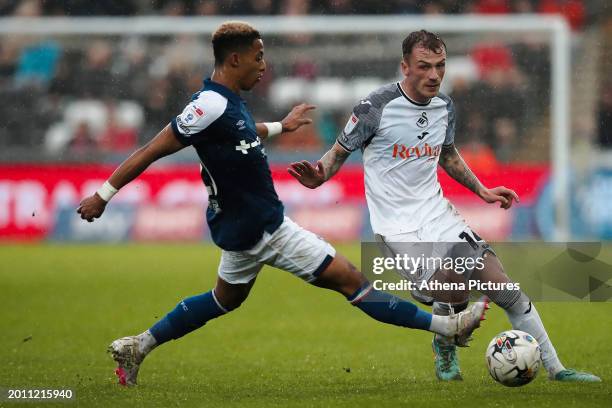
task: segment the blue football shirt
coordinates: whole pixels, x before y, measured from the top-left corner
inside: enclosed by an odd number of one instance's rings
[[[265,230],[272,234],[284,220],[284,208],[276,193],[265,151],[257,134],[255,123],[243,99],[228,88],[209,79],[205,79],[203,88],[193,95],[192,99],[180,115],[172,119],[171,126],[177,139],[184,145],[190,145],[194,147],[201,161],[201,175],[209,196],[209,205],[206,212],[207,220],[213,240],[222,249],[234,251],[250,249],[260,240]]]

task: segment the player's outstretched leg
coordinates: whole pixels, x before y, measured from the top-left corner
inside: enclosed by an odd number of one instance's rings
[[[318,286],[323,287],[337,291],[346,296],[348,301],[371,317],[381,322],[399,326],[429,331],[453,338],[455,344],[461,346],[467,346],[473,332],[480,324],[488,307],[487,302],[483,301],[476,302],[469,308],[459,313],[448,316],[433,315],[419,308],[414,304],[385,292],[375,290],[362,273],[358,270],[342,255],[336,254],[332,262],[319,276],[313,283]]]
[[[514,329],[520,330],[529,333],[538,341],[541,350],[542,362],[551,380],[566,382],[601,382],[600,378],[592,374],[565,368],[558,357],[555,348],[550,340],[535,306],[522,291],[505,290],[495,291],[483,291],[493,302],[504,309]],[[482,282],[512,282],[505,273],[499,259],[494,255],[489,253],[485,256],[484,267],[481,271],[475,270],[472,276],[473,279],[478,279]]]
[[[118,366],[115,372],[121,385],[128,386],[136,385],[139,369],[145,357],[156,347],[170,340],[179,338],[201,327],[211,320],[237,308],[246,299],[255,279],[245,284],[229,284],[219,277],[215,289],[200,295],[190,297],[183,300],[171,311],[149,329],[140,335],[124,337],[116,340],[111,343],[108,349]]]

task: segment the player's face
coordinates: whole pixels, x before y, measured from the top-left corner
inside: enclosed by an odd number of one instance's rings
[[[417,102],[426,102],[438,94],[445,73],[446,53],[444,49],[440,54],[428,49],[417,45],[412,51],[408,60],[404,59],[401,64],[403,73],[405,77],[404,83],[412,95],[408,95],[417,99]]]
[[[241,72],[240,79],[240,86],[241,90],[247,91],[251,89],[261,80],[266,69],[266,64],[264,58],[264,48],[262,39],[258,39],[253,41],[252,47],[240,54]]]

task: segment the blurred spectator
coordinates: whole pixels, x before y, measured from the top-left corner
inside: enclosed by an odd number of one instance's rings
[[[144,102],[144,98],[147,88],[150,84],[149,72],[150,60],[148,57],[148,45],[146,41],[138,37],[130,37],[121,42],[119,47],[120,51],[117,62],[113,64],[115,73],[120,77],[119,83],[121,84],[118,97],[122,99],[129,99]]]
[[[439,0],[442,5],[443,9],[445,13],[451,13],[455,14],[468,12],[471,6],[470,2],[463,0]]]
[[[459,77],[454,80],[451,96],[455,103],[457,126],[456,130],[458,141],[462,140],[470,135],[477,134],[481,141],[490,145],[491,141],[485,122],[484,113],[482,107],[478,102],[480,101],[477,94],[477,89],[480,85],[479,83],[471,84],[464,78]]]
[[[300,0],[283,0],[282,4],[281,9],[282,14],[289,15],[305,15],[309,14],[310,8],[310,1]]]
[[[515,159],[517,139],[518,139],[518,135],[517,122],[507,117],[498,117],[493,124],[493,129],[495,152],[497,159],[503,162],[510,162]]]
[[[519,13],[523,14],[534,13],[535,11],[535,6],[533,0],[515,0],[512,5],[512,8],[515,13]]]
[[[311,125],[312,126],[304,126],[294,132],[288,137],[279,137],[274,140],[274,146],[279,149],[290,152],[320,151],[323,147],[320,136],[318,135],[316,127]]]
[[[134,150],[137,144],[137,131],[133,128],[125,126],[118,121],[116,107],[111,104],[108,108],[108,114],[107,127],[98,137],[99,145],[103,151],[118,153],[128,153]]]
[[[506,14],[511,12],[510,1],[508,0],[475,0],[475,10],[477,13],[492,14]]]
[[[4,41],[0,41],[0,89],[9,86],[9,83],[12,83],[12,80],[17,68],[17,58],[19,51],[19,47],[15,42],[5,38]]]
[[[353,1],[349,0],[329,0],[328,2],[327,9],[328,13],[335,14],[356,14],[355,6]]]
[[[90,128],[87,122],[80,122],[77,126],[68,145],[70,153],[82,156],[83,155],[93,153],[96,149],[96,142],[93,136]]]
[[[459,150],[462,157],[472,170],[477,172],[493,168],[497,165],[495,154],[491,148],[485,143],[483,143],[477,134],[469,134],[467,143],[461,143]]]
[[[443,14],[445,11],[443,6],[441,2],[437,1],[430,1],[432,2],[427,2],[422,6],[422,10],[424,14],[434,15],[439,14]]]
[[[72,51],[67,51],[62,54],[62,57],[58,63],[55,75],[51,82],[48,90],[51,97],[54,98],[73,96],[77,96],[77,88],[79,85],[75,80],[75,72],[81,64],[82,55],[78,52]]]
[[[18,0],[0,0],[0,16],[4,16],[12,14],[12,13],[18,2]]]
[[[495,43],[483,43],[478,45],[472,50],[471,55],[472,58],[476,63],[479,69],[481,77],[485,78],[489,75],[491,71],[504,70],[510,70],[514,65],[512,54],[509,48],[503,44]]]
[[[117,83],[117,79],[111,74],[111,59],[113,55],[113,50],[109,43],[103,40],[94,40],[87,50],[86,58],[82,67],[74,73],[73,80],[79,85],[76,90],[78,98],[98,98],[102,99],[117,95],[117,91],[121,86]]]
[[[220,14],[220,8],[217,0],[205,0],[204,1],[198,2],[195,7],[194,14],[204,16],[208,16]]]
[[[539,118],[542,111],[543,106],[537,102],[538,98],[542,95],[550,92],[551,83],[550,54],[548,46],[545,42],[534,39],[527,35],[522,41],[512,46],[512,54],[517,67],[520,71],[529,75],[529,84],[525,90],[525,118],[530,122]]]
[[[137,13],[138,9],[134,0],[98,0],[94,1],[86,0],[43,0],[42,3],[46,14],[53,15],[80,16],[114,16],[133,15]]]
[[[18,87],[25,86],[46,86],[52,79],[55,74],[57,63],[60,56],[60,48],[58,43],[54,41],[44,41],[42,42],[33,44],[23,48],[20,56],[17,70],[15,74],[15,81]]]
[[[394,12],[396,13],[413,14],[420,13],[421,9],[419,5],[420,1],[418,0],[397,0],[394,8]]]
[[[43,14],[43,10],[41,4],[39,0],[23,0],[19,2],[13,13],[14,16],[19,17],[29,17],[29,18],[41,16]]]
[[[272,0],[250,0],[250,8],[253,14],[260,15],[270,15],[277,14],[277,10],[278,6],[277,2]]]
[[[540,5],[538,11],[545,14],[559,14],[565,17],[572,28],[575,30],[581,29],[584,23],[586,11],[582,0],[540,0]]]
[[[610,83],[605,86],[600,100],[598,116],[598,142],[601,147],[608,149],[612,148],[612,83]]]
[[[319,72],[318,66],[315,62],[310,59],[298,57],[292,64],[291,71],[291,76],[299,78],[303,78],[308,80],[312,80],[316,78]]]
[[[154,134],[165,126],[171,119],[171,115],[176,115],[180,113],[171,103],[169,95],[172,91],[170,81],[166,78],[159,78],[152,81],[147,91],[145,98],[144,108],[145,114],[145,125],[141,132],[140,142],[150,139]]]

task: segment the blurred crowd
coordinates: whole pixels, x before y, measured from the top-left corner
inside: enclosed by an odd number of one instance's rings
[[[589,19],[596,15],[595,7],[606,0],[389,0],[385,1],[373,0],[196,0],[99,0],[95,1],[83,0],[0,0],[0,15],[31,13],[32,5],[24,6],[29,3],[41,3],[40,13],[47,15],[85,16],[102,15],[147,15],[154,14],[174,16],[193,15],[270,15],[341,14],[396,14],[483,13],[496,14],[519,13],[554,13],[566,15],[573,28],[579,29]]]
[[[203,77],[212,71],[209,38],[183,35],[174,37],[104,37],[67,41],[59,39],[11,36],[0,37],[0,98],[8,103],[0,104],[0,147],[36,146],[51,156],[63,153],[63,158],[76,158],[94,153],[123,155],[147,140],[179,113],[191,94],[200,88]],[[522,134],[538,127],[549,105],[550,66],[547,43],[523,39],[518,42],[478,42],[464,50],[447,81],[447,90],[455,100],[458,111],[458,136],[464,156],[475,166],[487,166],[494,162],[521,160],[517,155]],[[0,0],[0,15],[25,16],[58,15],[81,16],[104,15],[146,15],[283,14],[460,13],[472,12],[487,13],[536,12],[565,14],[574,29],[581,29],[593,16],[588,0],[476,0],[472,1],[442,0],[435,1],[397,0],[384,2],[365,0],[230,0],[226,1],[188,0],[102,0],[94,2],[79,0]],[[275,81],[290,77],[311,88],[321,79],[332,76],[340,78],[336,84],[339,93],[347,90],[355,72],[344,61],[338,69],[320,66],[326,62],[299,59],[286,63],[269,60],[269,69],[264,81],[247,97],[258,120],[278,120],[291,106],[271,105]],[[278,138],[275,147],[282,152],[319,151],[330,145],[347,120],[351,105],[340,103],[317,111],[317,126],[290,138]],[[376,65],[367,66],[382,82],[399,79],[397,54],[377,58]],[[612,88],[608,87],[602,94],[601,123],[611,123]],[[612,139],[602,130],[599,136],[602,145],[612,146]],[[315,38],[308,38],[300,47],[317,46]],[[327,97],[334,92],[329,91],[321,84]]]

